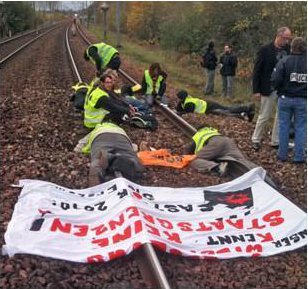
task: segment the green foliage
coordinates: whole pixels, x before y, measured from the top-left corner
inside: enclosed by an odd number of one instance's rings
[[[1,5],[3,5],[1,13],[1,17],[3,22],[1,24],[1,34],[2,36],[10,30],[14,34],[26,30],[34,28],[35,24],[37,20],[34,8],[32,7],[31,2],[10,2],[6,1]]]

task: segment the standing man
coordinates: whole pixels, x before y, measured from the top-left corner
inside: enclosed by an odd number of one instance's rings
[[[289,46],[292,36],[290,29],[287,27],[282,27],[277,30],[275,40],[264,46],[258,51],[253,73],[253,97],[259,100],[261,99],[261,104],[259,114],[254,132],[252,136],[252,146],[256,151],[260,149],[262,137],[266,126],[271,117],[274,107],[276,107],[277,99],[277,94],[271,84],[271,75],[278,60],[284,56],[289,54],[290,49]],[[273,147],[277,147],[279,143],[278,138],[278,127],[277,122],[278,116],[276,112],[271,139],[271,144]]]
[[[86,50],[85,49],[84,56],[85,60],[89,60],[94,64],[96,65],[96,70],[97,70],[96,74],[99,78],[107,68],[109,68],[113,70],[118,70],[121,64],[121,60],[120,59],[118,50],[117,50],[113,47],[102,42],[100,43],[90,45]]]
[[[231,45],[225,45],[224,48],[224,54],[220,57],[220,61],[221,67],[220,72],[222,76],[223,92],[222,92],[224,97],[231,98],[233,95],[233,85],[235,73],[238,62],[237,56],[233,53]]]
[[[217,59],[215,50],[214,49],[214,43],[212,40],[209,44],[203,57],[203,62],[202,64],[205,69],[206,78],[206,82],[205,93],[207,95],[213,94],[214,90],[215,72],[215,67],[216,69],[218,59]]]

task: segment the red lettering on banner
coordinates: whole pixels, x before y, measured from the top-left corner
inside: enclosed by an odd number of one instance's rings
[[[180,222],[178,223],[177,224],[177,225],[181,231],[193,231],[192,227],[191,229],[192,224],[188,222]]]
[[[110,220],[109,223],[110,229],[113,230],[118,226],[122,226],[124,222],[124,216],[122,212],[119,216],[119,220],[118,221],[116,220]]]
[[[133,250],[135,250],[139,248],[141,245],[142,247],[142,243],[140,242],[135,242],[133,245]]]
[[[198,222],[199,228],[196,229],[196,231],[212,231],[212,227],[211,226],[207,226],[203,223],[199,222],[199,224]]]
[[[131,226],[127,226],[129,227],[125,228],[123,234],[118,233],[113,236],[112,237],[113,242],[114,244],[125,240],[131,238]]]
[[[103,262],[104,260],[102,256],[100,255],[95,255],[87,257],[87,262],[90,263]]]
[[[217,253],[218,254],[229,253],[230,251],[230,249],[228,248],[224,248],[217,250],[216,254]]]
[[[131,206],[132,207],[128,207],[126,210],[126,212],[130,212],[132,213],[127,215],[128,219],[131,219],[129,218],[140,216],[140,213],[137,207]]]
[[[246,228],[249,229],[262,229],[266,227],[265,225],[259,225],[259,221],[258,219],[254,219],[250,222],[252,223],[252,227]]]
[[[96,244],[100,247],[105,247],[109,245],[109,241],[108,238],[102,238],[100,239],[95,239],[91,241],[93,242],[91,243]]]
[[[123,256],[127,254],[126,253],[124,250],[120,249],[113,252],[109,252],[108,254],[109,256],[109,260],[112,260]]]
[[[100,235],[104,233],[108,230],[105,226],[104,224],[98,226],[90,229],[92,230],[90,231],[95,231],[95,235]]]
[[[230,219],[227,219],[226,222],[230,225],[238,229],[243,229],[244,225],[243,227],[243,219],[239,219],[234,222]]]
[[[140,220],[138,220],[134,222],[135,230],[135,234],[137,234],[141,232],[143,227],[142,226],[142,221]]]
[[[215,221],[213,222],[208,222],[212,225],[215,226],[217,230],[223,230],[224,229],[224,225],[222,221]]]
[[[149,222],[153,224],[155,224],[155,222],[153,216],[147,214],[143,212],[142,212],[144,219]]]
[[[284,223],[284,218],[281,217],[281,210],[276,210],[274,211],[269,213],[264,216],[263,215],[263,220],[270,223],[270,226],[277,226],[283,223]]]
[[[73,235],[80,237],[83,237],[87,235],[89,227],[88,225],[74,225],[74,228],[78,228],[80,230],[78,231],[73,233]]]
[[[65,224],[61,223],[61,222],[59,218],[55,218],[57,219],[54,219],[50,229],[50,231],[54,232],[58,230],[64,233],[68,233],[68,235],[71,231],[71,224],[69,223],[63,223]]]
[[[169,252],[171,254],[179,256],[182,256],[182,252],[180,250],[176,249],[170,249]]]
[[[173,242],[181,244],[182,243],[180,237],[178,233],[170,233],[166,231],[163,231],[163,233],[167,236],[168,240]]]
[[[147,229],[148,228],[147,232],[153,235],[160,236],[160,233],[158,229],[147,224],[146,225]]]
[[[256,235],[262,238],[264,239],[260,241],[263,242],[268,242],[273,241],[273,238],[270,232],[269,232],[265,234],[263,234],[257,233]]]
[[[161,226],[165,228],[166,229],[173,229],[173,226],[171,222],[170,221],[158,218],[157,219],[157,220]]]
[[[263,250],[263,249],[262,245],[258,244],[254,245],[247,245],[246,248],[246,252],[249,253],[254,252],[252,251],[262,252]],[[250,256],[255,257],[257,257],[261,255],[260,253],[254,253]]]
[[[165,251],[166,253],[167,245],[165,243],[158,241],[154,240],[150,240],[151,244],[157,248],[158,249],[162,251]]]

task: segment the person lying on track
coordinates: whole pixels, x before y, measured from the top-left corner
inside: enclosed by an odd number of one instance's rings
[[[185,154],[196,154],[196,158],[190,163],[190,166],[201,172],[207,172],[212,171],[216,172],[220,176],[224,176],[227,172],[227,168],[229,168],[232,162],[236,162],[241,167],[243,171],[248,171],[253,168],[257,167],[257,165],[247,160],[243,154],[236,145],[234,141],[230,138],[219,133],[217,129],[209,127],[203,127],[196,132],[193,136],[191,142],[185,146]]]
[[[89,173],[89,186],[94,186],[106,181],[106,177],[110,176],[116,172],[120,172],[124,177],[132,181],[136,181],[140,178],[144,168],[140,162],[135,151],[134,151],[132,142],[124,130],[116,124],[111,122],[104,122],[101,124],[96,125],[95,129],[88,134],[86,138],[87,139],[86,143],[82,148],[82,153],[91,155],[91,161]]]
[[[224,115],[231,116],[240,117],[238,118],[247,119],[250,123],[253,120],[255,112],[255,104],[244,105],[224,106],[216,102],[197,98],[190,96],[185,90],[181,90],[176,94],[180,101],[177,103],[176,110],[179,115],[187,113],[196,113],[203,114],[207,113]]]

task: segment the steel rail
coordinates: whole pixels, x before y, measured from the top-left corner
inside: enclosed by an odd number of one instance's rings
[[[35,29],[33,29],[29,31],[15,35],[16,36],[8,37],[4,38],[1,42],[0,40],[0,45],[4,44],[6,43],[28,35],[32,33],[38,33],[40,31],[53,26],[57,24],[52,24],[54,25],[43,25]]]
[[[23,49],[28,46],[32,43],[45,35],[50,32],[57,28],[57,26],[50,29],[36,37],[27,42],[11,53],[2,59],[0,61],[0,65],[4,63],[15,55]]]
[[[166,277],[158,258],[154,249],[151,243],[146,243],[141,246],[141,248],[136,250],[135,255],[138,262],[139,268],[145,282],[152,288],[170,289],[171,288]],[[81,31],[78,27],[76,24],[77,30],[87,44],[90,45],[91,43]],[[73,58],[70,59],[75,63],[71,66],[76,70],[74,74],[79,75],[77,67]],[[122,174],[120,172],[116,172],[115,175],[117,177],[122,177]],[[69,29],[68,28],[66,34],[68,40],[68,33]],[[78,78],[79,81],[82,81],[82,78]],[[72,51],[69,47],[67,51]],[[146,264],[143,263],[147,260]],[[67,40],[67,46],[69,43]]]

